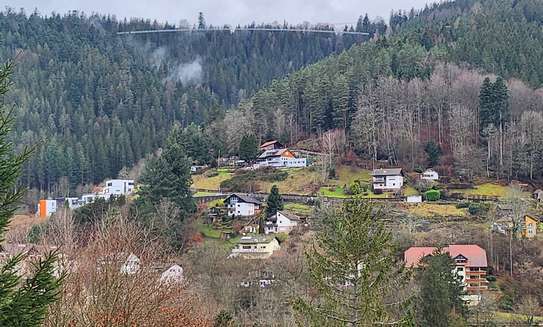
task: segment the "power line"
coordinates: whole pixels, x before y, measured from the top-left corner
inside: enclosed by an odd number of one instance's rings
[[[325,30],[315,29],[291,28],[236,28],[233,30],[224,26],[223,28],[216,28],[194,29],[185,28],[171,29],[143,30],[117,32],[117,35],[143,34],[160,33],[174,33],[183,32],[187,33],[196,32],[221,31],[239,32],[240,31],[255,31],[278,32],[290,32],[313,33],[338,34],[363,35],[368,37],[369,33],[364,32],[346,31]]]

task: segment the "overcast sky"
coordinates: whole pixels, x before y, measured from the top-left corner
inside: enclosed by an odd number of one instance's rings
[[[191,24],[195,22],[198,12],[204,12],[207,22],[214,25],[231,24],[245,24],[253,22],[279,22],[300,23],[306,21],[313,23],[353,23],[359,15],[367,12],[372,18],[379,16],[388,21],[391,10],[417,8],[421,8],[426,4],[434,0],[0,0],[1,7],[24,8],[29,12],[37,8],[40,13],[47,14],[53,12],[64,13],[70,10],[79,10],[88,13],[96,12],[106,14],[114,14],[118,17],[141,17],[176,23],[183,19],[187,19]]]

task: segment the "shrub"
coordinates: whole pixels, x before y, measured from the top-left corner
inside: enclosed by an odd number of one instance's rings
[[[491,282],[495,282],[496,280],[496,276],[491,275],[487,275],[486,277],[487,281]]]
[[[475,203],[471,202],[473,203],[469,203],[468,210],[471,215],[475,215],[482,214],[486,213],[488,210],[488,205],[487,205],[483,203]]]
[[[288,234],[286,233],[279,233],[275,235],[276,239],[280,242],[278,243],[284,243],[288,238]]]
[[[458,202],[460,203],[456,204],[456,208],[461,209],[465,208],[469,208],[469,207],[471,203],[469,202]]]
[[[439,190],[435,190],[433,189],[425,192],[425,199],[428,201],[435,201],[439,200],[441,196],[441,192]]]

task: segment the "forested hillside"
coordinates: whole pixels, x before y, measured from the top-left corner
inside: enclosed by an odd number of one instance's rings
[[[489,0],[485,1],[460,1],[442,4],[409,14],[399,13],[392,16],[391,21],[394,31],[389,37],[358,46],[303,69],[286,79],[276,81],[226,117],[223,135],[233,137],[225,140],[224,147],[237,143],[235,130],[247,130],[262,138],[278,138],[290,144],[332,129],[346,130],[350,147],[365,159],[385,160],[394,165],[402,164],[414,169],[428,165],[425,147],[438,145],[443,170],[465,176],[483,175],[512,178],[538,178],[542,176],[543,166],[538,159],[543,155],[543,138],[542,93],[527,85],[539,85],[540,55],[543,32],[540,25],[542,16],[532,9],[520,10],[530,5],[541,6],[538,2]],[[505,84],[503,79],[486,73],[524,78],[531,83],[512,80]]]
[[[360,36],[339,36],[332,34],[283,33],[265,32],[231,32],[223,31],[120,36],[115,33],[119,31],[170,28],[175,26],[141,20],[119,21],[112,17],[88,16],[75,12],[63,16],[56,14],[46,17],[36,14],[29,15],[8,10],[0,14],[0,60],[5,61],[15,57],[17,65],[13,80],[14,86],[6,101],[16,108],[15,138],[18,145],[29,144],[38,145],[37,151],[25,170],[23,180],[26,185],[48,191],[65,191],[79,184],[96,183],[107,177],[115,177],[122,167],[129,167],[161,145],[175,120],[185,127],[190,123],[205,124],[220,116],[224,109],[253,94],[255,90],[267,85],[274,78],[280,77],[362,40]],[[206,26],[202,16],[199,28]]]

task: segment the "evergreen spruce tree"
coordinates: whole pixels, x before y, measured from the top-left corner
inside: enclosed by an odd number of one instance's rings
[[[267,199],[266,212],[266,217],[270,217],[276,214],[277,212],[278,211],[283,210],[284,207],[282,198],[276,185],[272,185],[271,191]]]
[[[27,277],[18,276],[18,266],[22,261],[27,259],[26,255],[21,254],[7,260],[0,268],[0,326],[39,326],[45,317],[48,307],[58,296],[62,278],[57,278],[53,275],[57,258],[55,253],[50,253],[37,263],[32,275]],[[4,241],[3,237],[20,199],[23,194],[23,188],[16,188],[17,180],[21,173],[22,166],[31,153],[28,149],[18,154],[13,153],[14,144],[10,142],[10,129],[13,122],[13,117],[3,106],[0,110],[0,242]],[[10,84],[9,79],[12,69],[11,65],[7,64],[0,69],[0,98],[5,95]]]
[[[427,156],[427,162],[429,167],[433,167],[437,165],[439,162],[440,157],[442,154],[442,150],[440,146],[433,141],[429,141],[425,146],[424,150]]]
[[[497,77],[496,81],[493,83],[492,88],[493,103],[496,113],[496,127],[500,127],[503,128],[510,118],[509,98],[507,85],[502,77]]]
[[[465,304],[461,298],[463,294],[463,289],[459,276],[452,273],[455,269],[454,262],[447,253],[435,253],[434,255],[426,257],[423,261],[424,267],[420,272],[417,279],[421,284],[420,298],[417,302],[417,307],[418,321],[420,326],[445,327],[450,326],[452,321],[456,321],[460,318],[465,318],[466,312]]]
[[[480,90],[479,99],[479,124],[481,133],[486,127],[493,123],[496,127],[495,121],[496,121],[494,112],[493,107],[493,87],[492,83],[488,77],[484,79],[484,80]]]
[[[165,146],[160,156],[152,159],[147,163],[141,177],[141,188],[139,192],[138,205],[143,207],[150,206],[156,207],[164,199],[169,201],[174,204],[180,211],[180,221],[187,215],[194,212],[196,207],[190,190],[191,182],[190,170],[191,164],[190,159],[186,156],[183,146],[176,142],[179,136],[180,129],[174,128],[168,138]]]
[[[316,290],[316,298],[310,300],[302,296],[292,301],[298,324],[305,326],[372,326],[381,325],[414,326],[408,297],[402,295],[402,290],[407,280],[407,276],[400,263],[396,262],[391,235],[381,220],[381,213],[369,202],[360,198],[344,202],[343,208],[335,209],[324,215],[314,243],[305,254],[311,284]]]
[[[256,138],[253,134],[249,134],[251,135],[244,135],[241,140],[239,146],[239,156],[241,160],[244,160],[248,162],[253,161],[254,161],[257,156],[258,152],[258,142]]]

